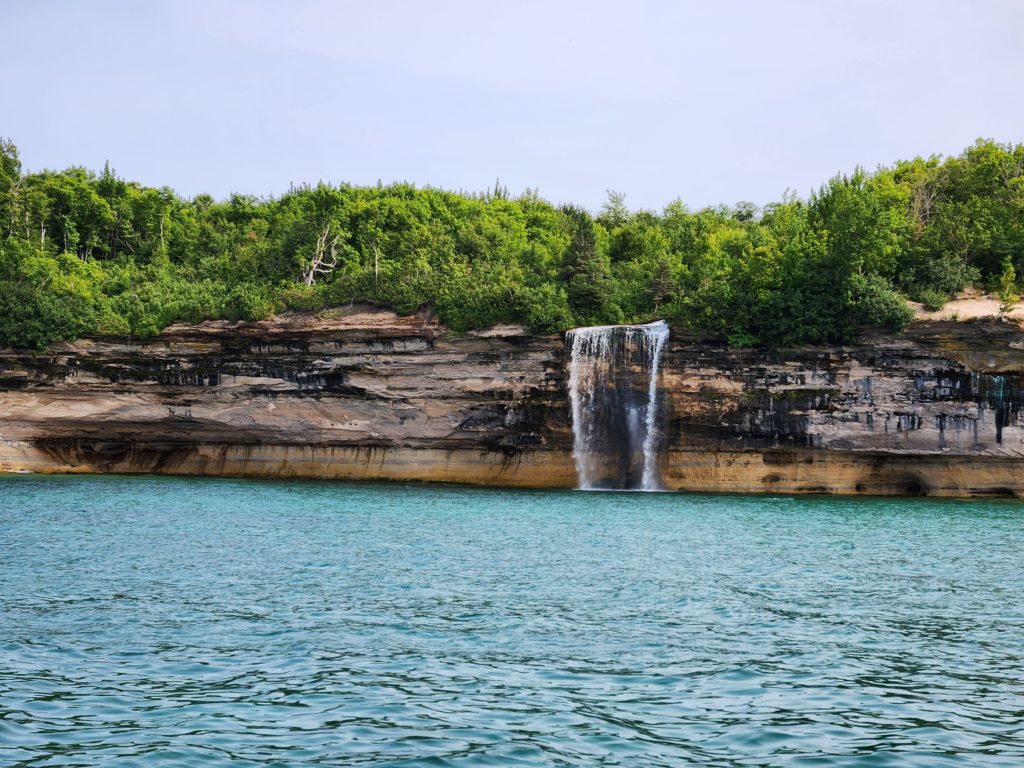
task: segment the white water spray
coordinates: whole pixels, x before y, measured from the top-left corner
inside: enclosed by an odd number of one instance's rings
[[[604,326],[580,328],[569,331],[566,338],[569,355],[569,388],[574,444],[574,457],[579,489],[592,489],[603,487],[637,487],[641,490],[659,490],[657,454],[658,439],[657,410],[657,387],[661,355],[670,331],[665,323],[660,321],[644,325]],[[630,380],[633,369],[638,367],[646,376],[646,386],[642,399]],[[633,472],[637,451],[640,455],[639,479]],[[618,477],[609,477],[609,471],[614,475],[613,459],[618,459]],[[640,407],[644,410],[642,422],[638,417]]]

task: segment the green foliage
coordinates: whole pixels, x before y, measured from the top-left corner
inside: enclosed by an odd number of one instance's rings
[[[739,331],[729,335],[727,341],[729,347],[736,348],[750,348],[759,346],[762,342],[757,337],[745,332]]]
[[[303,284],[291,284],[283,287],[280,292],[280,300],[288,310],[314,312],[323,310],[327,308],[327,300],[324,292],[320,286],[307,286]]]
[[[565,289],[550,283],[546,283],[535,287],[524,288],[517,297],[521,308],[526,328],[534,333],[554,333],[572,327],[574,321]]]
[[[1000,315],[1004,316],[1010,313],[1021,299],[1017,291],[1016,273],[1012,262],[1009,257],[1005,257],[1003,261],[1003,271],[999,279],[999,286],[997,294],[1000,301],[999,310]]]
[[[903,298],[883,276],[875,274],[862,275],[858,274],[851,277],[849,301],[853,316],[853,322],[857,325],[873,325],[882,326],[892,330],[901,330],[909,323],[913,316],[913,311]]]
[[[271,286],[246,282],[235,284],[229,295],[226,307],[227,319],[236,320],[255,321],[269,318],[282,308],[281,302],[277,299],[277,295]]]
[[[0,137],[0,190],[9,191],[21,178],[21,164],[18,149],[11,140]]]
[[[575,317],[581,319],[583,324],[612,323],[621,322],[622,313],[615,300],[616,288],[607,247],[608,239],[606,230],[599,222],[595,222],[585,210],[571,206],[567,206],[562,209],[571,238],[564,272],[567,283],[568,300]]]
[[[924,309],[932,312],[940,310],[949,300],[949,295],[941,291],[930,287],[919,289],[912,297],[923,305]]]
[[[96,327],[102,298],[95,293],[96,273],[87,266],[72,258],[42,255],[17,243],[7,243],[0,252],[0,272],[4,288],[0,292],[0,345],[41,349],[54,342],[76,337]]]
[[[975,267],[969,265],[961,256],[949,251],[932,254],[922,249],[914,248],[904,256],[904,269],[900,276],[900,282],[912,298],[924,302],[924,297],[928,292],[941,294],[947,300],[959,293],[968,286],[980,280],[981,272]]]
[[[428,307],[456,333],[497,323],[519,323],[533,332],[557,332],[573,326],[666,319],[681,328],[740,346],[844,342],[865,324],[899,328],[910,319],[903,293],[936,307],[971,283],[984,282],[998,291],[1008,312],[1016,292],[1016,274],[1024,265],[1024,147],[980,141],[956,157],[906,160],[888,168],[836,176],[804,202],[791,195],[761,209],[749,202],[692,211],[676,200],[660,212],[629,210],[623,194],[611,192],[597,216],[575,206],[555,207],[531,191],[514,198],[500,185],[479,196],[402,184],[371,187],[304,185],[271,200],[236,194],[221,202],[204,195],[189,199],[122,179],[108,166],[98,175],[81,168],[24,174],[15,144],[0,138],[0,344],[37,348],[85,334],[152,336],[172,322],[210,319],[257,320],[285,310],[314,312],[365,300],[408,314]]]

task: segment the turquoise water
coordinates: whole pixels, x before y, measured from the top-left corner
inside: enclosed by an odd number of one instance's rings
[[[68,765],[683,766],[1024,766],[1024,506],[1008,502],[955,502],[484,490],[441,487],[147,478],[0,477],[0,765]]]

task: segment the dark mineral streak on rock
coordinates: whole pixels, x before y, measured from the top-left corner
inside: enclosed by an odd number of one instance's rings
[[[57,472],[124,472],[449,481],[524,486],[573,487],[575,483],[564,339],[532,336],[513,326],[453,338],[429,316],[401,317],[372,307],[356,306],[332,316],[286,316],[259,323],[176,325],[147,341],[102,338],[55,345],[42,353],[0,349],[0,469]],[[847,347],[738,350],[673,334],[664,351],[658,383],[658,424],[662,444],[661,485],[668,489],[732,491],[971,496],[1024,496],[1024,377],[1024,334],[1010,323],[915,323],[900,337],[870,335]]]

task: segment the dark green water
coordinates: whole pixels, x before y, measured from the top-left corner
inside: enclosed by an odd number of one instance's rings
[[[1024,765],[1024,505],[1012,503],[535,492],[423,487],[142,478],[0,477],[0,765],[391,765],[869,766]]]

